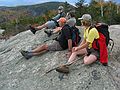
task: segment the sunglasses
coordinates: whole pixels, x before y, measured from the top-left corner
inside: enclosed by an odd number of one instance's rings
[[[63,9],[59,9],[57,10],[61,10]]]

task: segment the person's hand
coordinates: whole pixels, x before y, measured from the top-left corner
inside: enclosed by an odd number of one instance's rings
[[[78,49],[78,47],[73,47],[72,50],[72,52],[76,52]]]

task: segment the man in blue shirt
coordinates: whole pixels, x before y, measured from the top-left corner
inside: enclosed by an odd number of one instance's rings
[[[30,26],[30,30],[34,35],[38,29],[39,30],[40,30],[44,28],[50,29],[54,29],[58,26],[59,26],[58,22],[56,21],[58,20],[62,17],[64,17],[65,16],[64,11],[64,7],[63,6],[59,6],[58,9],[58,14],[50,20],[48,21],[44,24],[40,26],[36,27],[34,27]]]

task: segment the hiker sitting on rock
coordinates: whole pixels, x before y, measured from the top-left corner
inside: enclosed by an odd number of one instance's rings
[[[91,20],[92,21],[91,15],[87,14],[85,14],[80,18],[78,19],[81,20],[81,24],[85,27],[84,32],[84,36],[83,36],[84,38],[80,45],[77,47],[73,47],[72,49],[72,53],[68,61],[66,65],[61,65],[58,69],[57,67],[56,71],[61,72],[68,72],[68,68],[69,70],[68,66],[65,66],[68,64],[69,65],[73,63],[74,61],[75,63],[76,56],[79,55],[85,55],[83,54],[87,55],[84,57],[84,64],[87,65],[92,63],[96,61],[99,57],[99,51],[94,49],[93,47],[92,49],[92,45],[93,41],[99,38],[99,34],[96,28],[93,27],[90,31],[89,28],[90,28],[92,24]]]
[[[74,43],[72,46],[72,36],[70,29],[69,30],[68,25],[64,25],[66,24],[66,18],[60,18],[59,21],[59,26],[62,27],[60,34],[56,39],[54,42],[55,43],[49,44],[51,45],[44,44],[40,46],[39,46],[33,50],[29,51],[27,51],[21,50],[21,54],[27,59],[31,58],[33,56],[38,55],[44,52],[51,51],[57,51],[64,50],[68,48],[68,51],[71,51],[69,53],[71,54],[72,47],[73,45],[74,47]]]
[[[76,23],[75,12],[71,11],[69,12],[68,12],[65,18],[67,19],[67,22],[66,22],[70,27],[74,27]],[[48,36],[49,37],[53,34],[60,32],[61,28],[62,27],[58,27],[56,28],[51,31],[45,31],[45,32]]]
[[[40,30],[44,28],[50,29],[54,29],[59,26],[58,22],[56,21],[59,20],[62,16],[63,18],[65,14],[64,13],[64,7],[63,6],[59,6],[58,10],[58,14],[50,20],[48,21],[44,24],[40,26],[36,27],[29,26],[30,31],[34,34],[35,34],[37,30]]]

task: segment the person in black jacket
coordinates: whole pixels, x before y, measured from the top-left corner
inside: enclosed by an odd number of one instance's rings
[[[51,51],[57,51],[64,50],[68,48],[69,53],[71,53],[72,47],[72,37],[71,32],[67,25],[65,25],[66,23],[66,19],[65,18],[61,18],[60,17],[59,22],[60,27],[62,27],[60,34],[53,43],[49,45],[45,44],[39,46],[33,50],[29,51],[27,51],[21,50],[21,54],[27,59],[31,58],[33,56],[38,55],[44,52]]]

